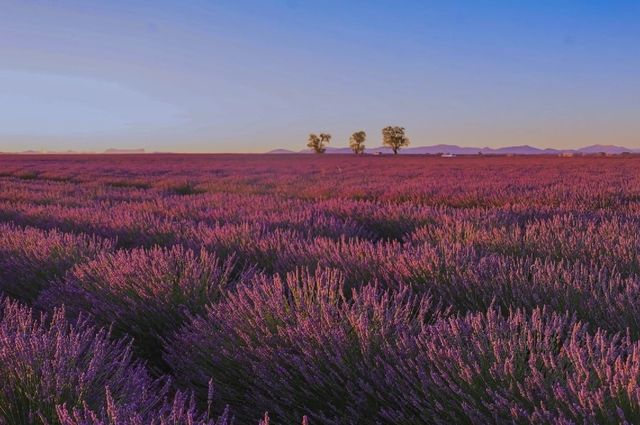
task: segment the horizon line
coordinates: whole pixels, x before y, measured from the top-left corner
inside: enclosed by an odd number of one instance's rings
[[[60,151],[28,149],[19,151],[0,151],[0,154],[31,155],[117,155],[128,154],[132,155],[167,154],[245,154],[249,155],[272,154],[301,154],[305,155],[313,153],[302,147],[298,151],[290,148],[275,148],[263,151],[252,152],[242,151],[171,151],[155,150],[149,151],[145,148],[108,148],[101,151],[77,151],[72,149]],[[513,149],[528,149],[540,151],[550,151],[550,153],[579,153],[584,150],[602,148],[602,152],[606,153],[608,148],[620,151],[627,151],[631,153],[640,153],[640,148],[609,144],[594,144],[573,148],[541,147],[527,144],[496,147],[489,147],[467,146],[441,143],[432,145],[419,145],[404,147],[399,153],[421,149],[446,148],[466,150],[477,150],[479,154],[483,151],[488,153]],[[348,154],[351,148],[347,146],[326,146],[330,150],[341,150]],[[390,150],[385,145],[365,148],[368,152]],[[442,152],[428,153],[423,154],[453,153],[443,150]],[[341,152],[326,152],[333,155]],[[470,156],[476,153],[465,153]]]

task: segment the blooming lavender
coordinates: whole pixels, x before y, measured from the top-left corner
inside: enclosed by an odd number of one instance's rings
[[[640,423],[637,388],[640,327],[640,159],[632,155],[608,158],[482,157],[439,158],[426,156],[385,157],[196,155],[98,156],[5,156],[0,156],[0,294],[26,304],[4,301],[0,329],[0,423],[127,424],[257,424],[538,423],[561,424]]]
[[[639,343],[619,334],[610,335],[601,330],[589,331],[588,327],[566,314],[552,313],[544,309],[534,309],[530,314],[517,310],[505,317],[492,309],[487,312],[441,320],[426,328],[417,339],[403,341],[412,358],[385,358],[385,377],[395,398],[404,401],[402,410],[386,409],[382,415],[388,423],[419,421],[430,423],[576,423],[603,424],[636,423],[640,420],[640,391],[635,383],[640,373]]]
[[[88,235],[77,235],[59,232],[55,230],[45,231],[34,228],[23,228],[8,224],[0,224],[0,291],[17,299],[29,302],[35,301],[41,291],[47,288],[57,279],[61,279],[69,269],[75,265],[91,259],[102,253],[110,252],[113,248],[112,242]]]
[[[142,363],[134,358],[128,341],[111,339],[108,330],[91,327],[83,317],[74,324],[67,322],[61,309],[55,310],[50,317],[43,315],[35,318],[30,309],[7,299],[0,301],[0,420],[4,424],[31,424],[148,423],[167,424],[187,423],[187,418],[195,423],[205,423],[195,412],[195,408],[185,395],[179,393],[170,401],[171,390],[168,379],[153,379]]]
[[[211,376],[220,389],[221,400],[236,407],[239,418],[249,422],[257,410],[269,410],[278,420],[292,423],[304,415],[321,423],[365,423],[376,419],[385,401],[383,383],[377,373],[379,359],[394,352],[395,340],[403,335],[417,335],[424,326],[435,317],[437,309],[428,296],[414,296],[407,287],[391,293],[369,285],[345,295],[342,279],[338,273],[329,270],[312,274],[304,272],[291,273],[286,278],[258,279],[230,294],[221,302],[210,307],[206,316],[198,318],[177,334],[168,346],[167,362],[174,367],[174,374],[182,382],[205,394],[207,376]]]
[[[222,291],[235,284],[235,279],[243,279],[244,274],[251,271],[236,271],[232,258],[222,261],[202,250],[198,253],[176,246],[169,249],[136,249],[103,254],[91,261],[78,265],[62,280],[53,285],[40,299],[38,303],[41,308],[50,308],[57,305],[65,305],[67,310],[72,316],[83,313],[91,316],[92,320],[106,326],[112,325],[112,329],[119,335],[128,335],[134,337],[135,348],[141,354],[151,360],[157,359],[160,352],[160,339],[179,327],[188,315],[204,312],[206,304],[217,300],[221,295]]]

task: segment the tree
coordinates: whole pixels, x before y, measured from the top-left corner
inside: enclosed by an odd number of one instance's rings
[[[405,133],[405,128],[396,126],[389,126],[382,129],[383,141],[383,145],[389,147],[393,150],[394,154],[397,154],[400,148],[404,147],[409,145],[409,140]]]
[[[332,137],[329,133],[321,133],[319,136],[313,133],[309,135],[308,142],[307,146],[312,149],[313,149],[315,153],[320,154],[324,153],[326,150],[326,144],[329,144]]]
[[[350,147],[356,155],[361,154],[364,152],[365,147],[364,143],[366,139],[366,133],[363,131],[359,131],[352,134],[350,138]]]

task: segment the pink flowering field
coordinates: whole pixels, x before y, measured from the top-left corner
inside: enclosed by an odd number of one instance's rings
[[[640,157],[469,157],[310,155],[185,155],[151,154],[143,155],[0,155],[0,424],[81,425],[382,424],[639,424],[640,414]]]

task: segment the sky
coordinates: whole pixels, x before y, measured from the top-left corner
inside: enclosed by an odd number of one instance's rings
[[[188,152],[262,152],[277,148],[303,149],[310,132],[328,132],[333,135],[332,146],[347,146],[350,133],[365,129],[370,147],[380,146],[381,128],[388,125],[404,126],[413,146],[440,144],[496,147],[527,144],[539,147],[572,148],[595,144],[613,144],[640,149],[640,1],[507,0],[438,0],[217,0],[147,1],[0,0],[0,151],[45,150],[103,151],[108,148],[143,148],[149,151]]]

